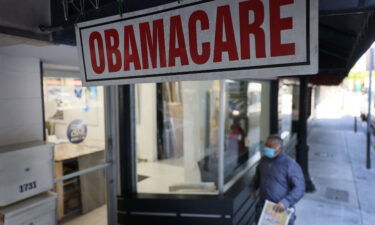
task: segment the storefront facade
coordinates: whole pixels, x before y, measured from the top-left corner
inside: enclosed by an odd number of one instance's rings
[[[104,87],[83,87],[74,71],[54,69],[52,64],[43,66],[44,102],[47,140],[55,144],[55,163],[57,167],[76,173],[88,168],[98,168],[107,162],[112,164],[106,173],[114,173],[111,187],[112,202],[118,192],[118,218],[126,224],[158,219],[163,225],[175,215],[172,224],[181,221],[211,224],[235,224],[249,222],[253,220],[256,201],[247,197],[251,191],[255,168],[261,156],[260,151],[262,144],[270,134],[276,134],[270,130],[277,127],[277,133],[283,137],[287,146],[292,146],[295,140],[292,129],[293,104],[296,98],[292,92],[299,86],[295,79],[261,80],[235,80],[189,81],[131,85],[125,94],[124,87],[112,88]],[[58,195],[58,220],[69,218],[69,213],[77,209],[84,213],[106,204],[107,197],[105,193],[106,177],[99,169],[86,175],[75,176],[57,183]],[[77,190],[90,196],[77,196],[79,204],[71,206],[75,199],[64,199],[64,183],[75,183],[79,183]],[[78,135],[76,140],[64,141],[72,122],[83,123],[87,130],[83,138]],[[75,151],[72,157],[68,154],[71,148],[81,150],[93,146],[99,149],[78,155]],[[279,87],[276,98],[272,98],[271,83],[277,83]],[[69,171],[62,174],[55,174],[57,178],[69,175]],[[277,105],[277,115],[272,115],[272,108]],[[179,205],[178,209],[170,209],[170,204]],[[206,208],[199,206],[208,200]],[[85,198],[90,198],[91,203],[85,203]],[[95,188],[94,192],[87,189],[91,186]],[[118,186],[127,187],[116,191]],[[271,120],[278,122],[272,125]],[[220,207],[211,209],[214,205]]]
[[[266,73],[246,74],[246,79],[227,79],[224,73],[216,79],[203,79],[203,81],[191,81],[186,77],[183,81],[122,85],[83,87],[77,71],[61,70],[43,65],[40,70],[44,104],[43,121],[47,129],[43,131],[47,140],[66,149],[92,147],[101,151],[94,150],[87,164],[79,157],[64,158],[58,162],[61,168],[73,169],[69,172],[55,176],[56,190],[65,182],[70,185],[79,182],[81,188],[97,193],[90,196],[79,196],[81,204],[74,205],[75,198],[71,198],[70,208],[58,213],[59,219],[78,208],[83,213],[92,210],[83,206],[83,199],[91,198],[90,208],[107,205],[108,224],[193,224],[253,224],[257,200],[249,198],[256,166],[261,156],[260,148],[269,134],[278,134],[282,136],[287,146],[293,146],[296,140],[292,124],[299,122],[299,79],[283,79],[271,74]],[[134,11],[175,1],[155,1],[143,5],[130,0],[125,11]],[[65,138],[70,139],[68,143],[58,143]],[[221,51],[223,58],[227,58],[227,51]],[[195,79],[199,74],[190,73],[191,77]],[[52,34],[58,36],[59,32]]]
[[[260,149],[262,144],[271,133],[271,127],[279,127],[279,119],[277,124],[271,124],[271,105],[282,105],[286,113],[280,115],[289,116],[283,124],[291,131],[285,139],[288,147],[296,139],[291,130],[292,122],[292,93],[281,94],[279,98],[271,98],[271,82],[280,82],[267,80],[216,80],[214,81],[187,81],[167,83],[134,85],[115,88],[110,92],[112,101],[117,105],[117,111],[111,111],[107,118],[111,121],[121,121],[113,131],[118,133],[112,135],[120,138],[118,145],[117,175],[119,183],[118,202],[118,224],[164,224],[250,224],[254,221],[256,200],[249,197],[254,179],[255,168],[260,158]],[[289,99],[281,103],[278,99]]]
[[[112,17],[79,23],[76,29],[77,44],[81,61],[83,84],[88,86],[103,85],[126,85],[107,88],[107,133],[108,147],[113,149],[112,161],[117,198],[117,218],[119,224],[205,224],[252,224],[255,220],[255,209],[258,200],[250,198],[254,176],[263,143],[270,134],[280,134],[288,146],[294,139],[292,126],[294,85],[286,79],[278,81],[279,76],[291,76],[317,73],[317,52],[309,49],[317,47],[316,31],[318,27],[316,2],[307,1],[296,3],[277,4],[273,1],[260,2],[236,1],[194,1],[190,2],[176,2]],[[285,4],[284,12],[291,16],[287,19],[281,17],[281,8]],[[287,32],[290,43],[281,43]],[[250,22],[250,11],[254,12],[254,22]],[[301,21],[293,26],[291,20]],[[277,28],[278,20],[283,26]],[[307,14],[298,14],[299,9]],[[250,40],[250,36],[255,36],[255,40]]]
[[[130,123],[120,124],[119,135],[122,140],[119,146],[119,170],[120,192],[118,198],[118,224],[198,224],[253,224],[255,217],[255,207],[258,201],[249,197],[251,192],[255,191],[253,186],[255,170],[261,156],[260,150],[263,143],[270,134],[280,135],[284,139],[285,151],[293,157],[296,157],[295,146],[297,142],[297,136],[293,127],[298,121],[300,110],[299,105],[300,83],[298,78],[282,78],[275,80],[251,80],[193,81],[151,84],[142,84],[119,88],[119,99],[125,100],[125,103],[118,102],[120,109],[125,110],[118,113],[119,121],[134,121]],[[307,105],[313,104],[309,97]],[[275,84],[279,88],[272,89]],[[309,93],[313,88],[309,87]]]

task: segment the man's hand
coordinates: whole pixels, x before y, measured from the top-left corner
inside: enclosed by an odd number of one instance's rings
[[[255,192],[251,192],[250,195],[250,196],[252,199],[256,199],[256,197],[257,197]]]
[[[285,211],[286,208],[285,207],[282,202],[279,202],[275,207],[274,205],[274,210],[277,212],[281,212]]]

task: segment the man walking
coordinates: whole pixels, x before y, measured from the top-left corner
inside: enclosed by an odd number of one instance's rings
[[[263,156],[257,168],[257,176],[255,184],[255,188],[260,190],[260,201],[257,210],[257,220],[259,218],[266,199],[277,204],[274,210],[281,212],[288,208],[294,208],[294,206],[303,196],[305,192],[305,180],[300,166],[291,158],[283,152],[283,141],[279,136],[273,135],[268,138],[262,151]],[[294,214],[290,220],[289,225],[293,225],[296,218]],[[251,195],[255,198],[255,192]]]

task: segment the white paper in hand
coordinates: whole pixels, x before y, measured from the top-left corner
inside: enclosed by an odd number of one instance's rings
[[[294,212],[294,209],[290,208],[287,209],[283,212],[277,212],[273,209],[277,204],[274,203],[270,201],[266,200],[265,204],[263,208],[261,216],[259,220],[258,225],[288,225],[289,221],[291,217]]]

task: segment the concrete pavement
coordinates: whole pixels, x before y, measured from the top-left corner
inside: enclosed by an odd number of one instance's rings
[[[297,218],[296,225],[375,225],[375,169],[368,170],[365,168],[366,138],[363,125],[356,134],[354,131],[354,121],[353,117],[348,116],[338,119],[316,119],[311,121],[309,129],[309,137],[308,142],[310,147],[309,158],[311,176],[317,189],[316,193],[308,194],[297,204],[296,208]],[[375,168],[375,151],[372,149],[372,158],[373,168]]]

